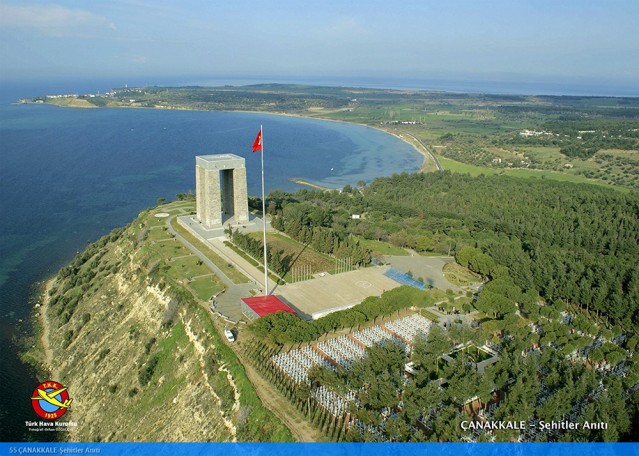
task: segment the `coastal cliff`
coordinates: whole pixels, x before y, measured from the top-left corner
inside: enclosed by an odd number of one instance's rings
[[[148,212],[144,212],[128,227],[116,230],[89,246],[47,283],[45,294],[37,311],[41,338],[41,351],[51,378],[67,387],[73,403],[64,418],[78,423],[61,437],[73,441],[252,441],[291,440],[290,432],[262,405],[236,356],[223,342],[210,315],[199,300],[172,275],[165,259],[160,257],[149,238],[150,228],[163,229]]]

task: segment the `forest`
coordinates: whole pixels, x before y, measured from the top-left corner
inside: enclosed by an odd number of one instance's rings
[[[322,224],[330,226],[336,236],[383,240],[421,252],[456,253],[458,262],[489,280],[499,278],[513,283],[520,295],[533,300],[541,297],[549,306],[559,301],[584,310],[596,317],[628,329],[639,323],[639,197],[632,193],[625,194],[593,186],[540,179],[519,179],[502,176],[472,176],[444,173],[403,174],[375,180],[361,192],[320,192],[301,190],[293,194],[278,192],[271,193],[269,209],[274,217],[274,226],[306,225],[310,229]],[[361,220],[350,220],[350,213],[363,213]],[[331,215],[317,218],[307,215],[320,213]]]
[[[435,324],[428,335],[416,340],[409,352],[392,343],[367,347],[367,356],[346,369],[339,366],[314,366],[308,371],[309,386],[283,379],[261,356],[256,356],[258,366],[275,380],[284,393],[334,438],[357,441],[456,441],[463,440],[588,441],[636,439],[639,367],[634,355],[639,345],[637,326],[639,315],[639,196],[594,186],[538,179],[525,180],[501,176],[472,176],[445,172],[397,175],[377,179],[364,188],[330,192],[302,190],[295,193],[273,192],[269,197],[269,211],[280,229],[291,226],[329,229],[344,237],[385,241],[423,253],[453,253],[458,263],[482,276],[485,283],[471,305],[478,313],[472,326],[458,324],[443,330]],[[258,320],[249,327],[257,339],[278,350],[298,344],[306,344],[334,331],[364,327],[397,313],[434,305],[429,292],[404,287],[367,299],[359,306],[309,322],[280,313]],[[461,432],[460,421],[473,419],[478,413],[491,420],[527,420],[530,431]],[[485,344],[500,352],[498,361],[482,370],[467,368],[475,362],[463,352],[444,363],[443,356],[470,342],[478,347]],[[319,391],[330,391],[349,403],[347,414],[341,417],[311,406],[310,398]],[[565,432],[539,432],[539,422],[565,419],[580,422],[608,423],[607,428],[576,429]],[[407,377],[403,369],[410,359],[417,373]],[[355,221],[348,216],[353,212],[363,216]]]

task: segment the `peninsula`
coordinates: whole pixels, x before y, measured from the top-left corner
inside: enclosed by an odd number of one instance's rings
[[[179,194],[175,202],[162,201],[90,246],[51,279],[37,311],[48,370],[74,394],[70,418],[79,423],[65,435],[69,440],[378,441],[589,441],[633,439],[639,418],[639,365],[634,354],[639,346],[638,199],[627,161],[636,159],[635,100],[467,95],[268,85],[245,88],[148,88],[112,90],[107,96],[82,98],[95,106],[189,109],[251,109],[358,122],[381,128],[433,152],[432,172],[396,175],[336,191],[273,192],[263,215],[259,198],[246,198],[245,181],[208,166],[210,182],[222,175],[222,200],[212,186],[215,204],[239,196],[232,211],[242,223],[223,225],[222,211],[230,212],[228,201],[209,213],[192,194]],[[262,259],[265,250],[276,289],[264,298]],[[606,165],[600,180],[573,171],[594,168],[607,155],[619,168]],[[267,250],[250,223],[268,218]],[[58,104],[65,97],[41,99]],[[564,426],[544,426],[556,422],[576,423]],[[475,422],[498,424],[468,427]]]
[[[157,87],[117,88],[101,94],[73,94],[45,95],[19,101],[46,103],[69,107],[118,107],[226,111],[250,111],[302,116],[358,123],[381,129],[409,143],[424,156],[423,172],[444,169],[474,175],[502,174],[526,178],[542,178],[574,182],[585,182],[627,190],[639,188],[639,130],[636,123],[639,112],[639,98],[498,95],[449,93],[443,92],[272,84],[261,84],[252,86],[196,87]]]

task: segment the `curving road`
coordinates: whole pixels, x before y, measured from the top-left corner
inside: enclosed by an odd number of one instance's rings
[[[238,321],[242,318],[242,314],[240,300],[243,297],[251,296],[251,290],[257,286],[252,283],[236,284],[218,267],[202,252],[181,235],[171,226],[171,221],[178,215],[173,215],[166,220],[167,231],[171,234],[201,260],[226,286],[226,290],[216,298],[216,305],[215,310],[230,320],[234,321]]]
[[[424,149],[429,155],[435,164],[437,168],[438,171],[443,171],[443,167],[442,166],[438,160],[428,147],[420,140],[413,135],[402,130],[402,134],[409,136],[424,148]]]

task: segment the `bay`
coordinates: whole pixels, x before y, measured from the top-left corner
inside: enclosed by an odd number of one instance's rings
[[[336,188],[362,180],[370,182],[374,177],[418,170],[423,158],[411,146],[383,132],[363,126],[295,117],[253,113],[122,109],[73,109],[42,105],[17,105],[4,102],[0,106],[0,339],[3,349],[0,353],[0,382],[11,390],[0,403],[0,436],[5,442],[48,438],[28,434],[23,421],[34,419],[29,398],[37,383],[34,372],[19,361],[15,338],[28,329],[27,321],[31,310],[28,298],[34,284],[52,275],[89,242],[130,221],[142,210],[154,205],[158,198],[174,199],[176,194],[194,190],[194,156],[204,154],[233,153],[246,158],[249,195],[260,195],[260,156],[249,151],[260,124],[264,129],[266,192],[276,189],[294,190],[300,188],[288,178],[300,178],[319,185]]]

